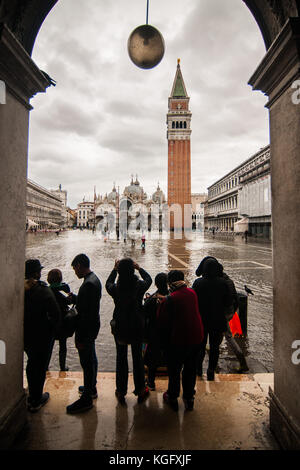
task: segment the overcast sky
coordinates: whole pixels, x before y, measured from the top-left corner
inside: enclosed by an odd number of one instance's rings
[[[36,96],[31,102],[34,108],[31,115],[28,177],[47,188],[57,188],[60,183],[68,192],[68,205],[74,209],[79,201],[92,199],[94,185],[99,194],[110,192],[115,181],[121,192],[130,182],[131,174],[137,175],[148,196],[155,192],[158,181],[167,195],[167,160],[166,115],[177,64],[177,58],[181,58],[181,68],[190,101],[192,116],[191,154],[192,158],[192,192],[207,192],[207,187],[269,143],[268,114],[264,106],[267,99],[261,92],[253,92],[247,82],[265,54],[264,44],[258,27],[250,12],[241,0],[150,0],[149,23],[158,28],[164,37],[166,48],[164,58],[158,66],[150,70],[139,69],[131,61],[127,52],[127,40],[132,30],[146,21],[146,0],[59,0],[44,22],[36,41],[33,58],[37,65],[57,81],[57,86],[49,88],[46,93]]]

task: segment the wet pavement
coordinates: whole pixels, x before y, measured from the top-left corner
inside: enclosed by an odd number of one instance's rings
[[[130,256],[154,278],[158,272],[166,272],[171,269],[182,269],[190,286],[193,283],[197,266],[204,256],[214,256],[223,264],[225,272],[234,280],[237,290],[245,293],[244,288],[245,283],[255,294],[248,297],[248,337],[239,341],[245,354],[252,373],[273,372],[272,264],[272,251],[270,243],[248,240],[247,244],[242,239],[225,240],[194,234],[187,240],[166,239],[146,240],[146,250],[142,250],[138,240],[133,248],[130,242],[111,240],[106,241],[90,231],[71,230],[63,232],[58,236],[54,233],[27,234],[26,258],[39,258],[43,266],[42,279],[46,281],[48,270],[56,268],[62,269],[64,283],[68,283],[72,291],[77,293],[82,281],[77,279],[71,266],[72,259],[79,253],[86,253],[91,261],[91,268],[100,278],[103,288],[101,304],[101,328],[96,343],[100,371],[115,371],[115,346],[109,323],[112,317],[113,301],[104,288],[105,282],[114,265],[114,260]],[[233,353],[228,349],[224,339],[222,346],[218,370],[222,373],[230,373],[238,364]],[[81,370],[73,338],[69,338],[67,362],[70,371],[77,371]],[[59,370],[58,346],[56,341],[50,365],[50,370]],[[148,292],[152,293],[155,289],[153,283]]]
[[[114,396],[115,382],[115,373],[98,373],[98,399],[93,400],[94,406],[88,412],[74,415],[66,414],[66,406],[78,399],[78,387],[82,382],[82,374],[78,372],[49,372],[44,387],[50,394],[50,401],[37,413],[28,414],[28,425],[13,446],[13,450],[116,450],[122,451],[143,450],[154,450],[157,454],[166,450],[278,450],[279,448],[269,429],[269,400],[268,395],[269,387],[273,388],[273,374],[217,375],[214,382],[197,378],[194,411],[185,411],[183,401],[179,398],[179,410],[175,413],[163,400],[163,393],[167,388],[167,377],[156,379],[156,391],[150,393],[149,398],[141,404],[137,404],[137,397],[131,392],[134,388],[132,374],[129,375],[128,392],[125,405],[119,404]]]

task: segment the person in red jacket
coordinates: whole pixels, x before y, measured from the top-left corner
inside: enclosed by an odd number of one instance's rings
[[[170,405],[173,410],[178,411],[178,403],[177,399],[180,394],[180,376],[182,370],[182,379],[183,399],[186,410],[192,410],[194,405],[194,401],[196,377],[197,359],[200,347],[204,334],[202,320],[199,312],[197,295],[192,289],[188,288],[184,280],[184,274],[182,271],[175,270],[168,272],[168,283],[171,294],[165,297],[161,296],[161,302],[158,311],[158,327],[160,331],[161,340],[166,353],[168,372],[169,378],[168,389],[163,396],[164,401]]]

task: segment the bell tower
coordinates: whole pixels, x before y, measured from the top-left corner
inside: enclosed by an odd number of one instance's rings
[[[173,204],[180,204],[182,211],[182,222],[181,227],[183,227],[184,213],[184,205],[191,204],[191,149],[190,145],[191,127],[191,118],[192,114],[189,109],[189,101],[180,66],[180,59],[178,59],[177,68],[171,94],[168,100],[167,127],[168,151],[168,203],[169,207]],[[174,218],[171,213],[170,224],[170,230],[179,229],[178,222],[174,222]]]

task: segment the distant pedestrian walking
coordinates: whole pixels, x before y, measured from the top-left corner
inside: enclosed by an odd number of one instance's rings
[[[163,273],[159,273],[155,278],[155,284],[157,288],[156,292],[148,297],[144,302],[144,306],[146,325],[145,335],[147,342],[144,358],[144,362],[148,368],[148,385],[151,390],[155,390],[155,379],[157,367],[165,365],[165,362],[159,338],[159,332],[157,324],[157,312],[159,305],[158,300],[159,296],[165,296],[169,293],[167,281],[167,274]]]
[[[89,258],[84,254],[79,254],[72,260],[72,266],[77,277],[84,280],[77,295],[70,294],[71,302],[76,304],[76,308],[78,312],[75,333],[75,344],[79,354],[80,361],[83,371],[84,385],[79,387],[80,399],[67,407],[67,412],[72,414],[86,411],[93,407],[93,398],[97,398],[97,376],[98,362],[95,349],[95,341],[99,332],[100,326],[100,302],[102,290],[101,282],[94,272],[91,271]]]
[[[208,257],[203,264],[203,276],[194,282],[193,287],[198,297],[199,310],[203,320],[204,328],[204,340],[201,346],[198,361],[198,375],[202,376],[202,366],[205,355],[205,350],[208,337],[210,346],[209,357],[209,363],[207,371],[207,380],[214,380],[215,369],[218,363],[219,353],[219,347],[227,330],[227,324],[226,313],[231,304],[230,294],[229,289],[224,279],[221,278],[222,274],[222,266],[218,263],[216,259]],[[196,273],[200,272],[197,269]]]
[[[26,370],[29,394],[27,402],[29,411],[34,412],[38,411],[42,406],[46,404],[50,396],[48,392],[43,393],[43,389],[46,376],[46,370],[48,365],[51,348],[55,334],[60,326],[60,310],[53,293],[45,282],[40,281],[42,265],[38,259],[28,259],[25,264],[25,286],[24,309],[24,348],[28,358]]]
[[[106,282],[106,290],[113,299],[115,306],[111,323],[112,331],[115,339],[117,355],[116,360],[116,389],[115,393],[117,398],[120,403],[125,403],[125,397],[127,393],[128,381],[128,346],[130,343],[133,362],[133,375],[135,388],[134,394],[138,396],[139,404],[149,396],[149,389],[145,385],[144,366],[142,354],[142,345],[144,337],[144,314],[142,304],[144,295],[150,286],[152,282],[150,275],[130,258],[125,258],[116,262],[114,267]],[[142,280],[137,277],[133,271],[137,270],[142,278]]]
[[[163,396],[164,401],[170,405],[173,410],[178,411],[178,398],[180,394],[180,376],[182,370],[182,380],[183,398],[186,410],[192,410],[194,406],[197,360],[201,343],[203,339],[203,327],[201,317],[198,308],[197,296],[193,290],[188,288],[184,280],[184,274],[182,271],[174,270],[169,272],[168,277],[169,290],[172,293],[163,299],[158,311],[158,324],[166,353],[169,379],[168,385],[168,389]]]
[[[59,341],[59,362],[61,371],[69,371],[68,367],[66,367],[67,345],[67,337],[64,333],[63,328],[64,323],[64,319],[69,309],[68,307],[72,302],[71,298],[65,294],[70,294],[70,288],[68,284],[62,282],[62,272],[58,269],[53,269],[48,273],[47,280],[55,296],[57,302],[60,308],[62,321],[61,324],[62,327],[56,336],[55,339]],[[54,340],[53,343],[54,346]]]
[[[145,249],[146,242],[146,238],[145,234],[143,234],[141,240],[141,245],[142,249]]]

